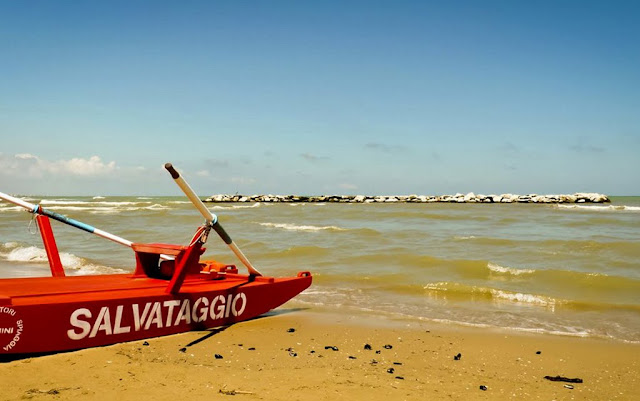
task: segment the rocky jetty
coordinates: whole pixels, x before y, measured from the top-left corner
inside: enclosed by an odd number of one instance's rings
[[[470,193],[465,194],[460,193],[453,195],[442,195],[438,196],[424,195],[402,195],[380,196],[354,195],[331,195],[311,196],[289,195],[232,195],[224,194],[214,195],[204,200],[204,202],[221,203],[236,202],[297,203],[322,203],[326,202],[337,203],[537,203],[546,204],[569,203],[606,203],[611,201],[608,196],[597,193],[576,193],[572,195],[540,195],[536,194],[520,195],[511,194],[491,195],[486,195]]]

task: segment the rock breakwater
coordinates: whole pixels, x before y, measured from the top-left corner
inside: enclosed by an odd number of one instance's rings
[[[513,194],[487,195],[469,193],[465,194],[459,193],[454,195],[441,195],[437,196],[425,195],[398,195],[378,196],[356,195],[329,195],[311,196],[289,195],[236,195],[222,194],[214,195],[204,200],[204,202],[221,203],[237,202],[241,203],[252,202],[281,203],[321,203],[325,202],[336,203],[540,203],[544,204],[567,203],[608,203],[611,199],[606,195],[595,193],[581,193],[558,195],[540,195],[536,194],[518,195]]]

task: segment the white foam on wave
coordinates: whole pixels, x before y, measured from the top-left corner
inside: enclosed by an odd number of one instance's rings
[[[95,200],[104,199],[106,198],[102,196],[95,196],[91,199],[97,199]]]
[[[594,277],[610,277],[610,275],[605,273],[599,272],[592,272],[590,273],[586,273],[587,276]]]
[[[8,243],[0,244],[0,247],[7,249],[15,248],[16,247],[20,245],[16,242],[6,242]]]
[[[441,323],[449,325],[451,324],[465,327],[484,328],[490,328],[502,330],[511,330],[519,332],[542,334],[547,334],[583,338],[593,336],[598,337],[585,330],[570,327],[566,327],[566,331],[556,330],[545,328],[535,328],[512,326],[502,326],[498,324],[478,323],[461,321],[450,319],[429,318],[423,317],[418,317],[419,320],[430,321]]]
[[[314,231],[329,230],[344,231],[345,229],[340,227],[334,226],[325,226],[297,225],[285,223],[258,223],[263,226],[270,227],[279,228],[292,231]]]
[[[608,212],[625,211],[636,212],[640,212],[640,206],[613,205],[603,206],[597,206],[575,205],[557,205],[558,208],[565,209],[569,209],[585,211]]]
[[[544,296],[525,293],[507,291],[493,288],[477,287],[472,287],[456,283],[440,282],[428,284],[422,287],[426,290],[442,292],[465,293],[472,297],[475,294],[489,296],[492,301],[507,301],[515,303],[534,305],[554,308],[558,302],[556,299]]]
[[[0,212],[10,212],[21,211],[25,211],[25,209],[19,206],[0,206]]]
[[[17,262],[48,262],[46,251],[44,249],[33,246],[27,247],[18,247],[11,250],[6,256],[6,260]],[[83,264],[83,260],[73,254],[61,252],[60,254],[60,258],[63,265],[73,268],[77,267]]]
[[[75,206],[60,206],[55,208],[55,211],[77,211],[100,212],[115,212],[127,209],[125,208],[110,207],[102,206],[89,207]],[[138,208],[133,209],[137,210]]]
[[[454,236],[454,239],[457,240],[466,240],[473,239],[477,238],[473,235],[469,235],[471,236]]]
[[[56,206],[53,210],[57,212],[67,211],[73,211],[88,212],[94,214],[113,214],[123,212],[127,212],[143,210],[163,210],[172,209],[168,206],[157,203],[155,204],[149,204],[152,202],[86,202],[80,201],[73,203],[68,203]],[[17,207],[0,207],[0,212],[7,211],[13,211],[24,210],[23,208],[15,206]]]
[[[85,259],[70,253],[62,252],[59,254],[61,263],[67,272],[73,275],[80,275],[124,273],[125,271],[121,269],[105,266],[98,265],[91,263]],[[0,257],[12,262],[33,263],[39,263],[48,264],[48,258],[45,249],[40,248],[33,246],[20,247],[18,243],[6,243],[1,246],[9,252],[0,252]]]
[[[136,205],[147,204],[152,203],[147,201],[143,202],[120,201],[119,201],[102,201],[98,202],[92,202],[88,203],[91,205],[110,206],[131,206]]]
[[[489,262],[486,267],[491,271],[497,273],[509,274],[514,275],[531,274],[536,271],[532,269],[521,269],[509,267],[505,267]]]
[[[38,202],[42,205],[74,205],[91,204],[95,204],[99,202],[82,201],[80,200],[67,199],[43,199]]]
[[[240,209],[261,207],[262,203],[258,202],[251,205],[243,205],[225,206],[221,206],[217,205],[212,207],[211,209],[222,210]]]
[[[124,206],[128,206],[149,204],[152,202],[146,201],[142,202],[122,201],[91,201],[69,200],[42,200],[39,204],[46,205],[52,205],[56,206],[55,210],[59,209],[63,209],[69,207],[81,208],[85,206],[87,207],[104,206],[113,207]]]
[[[135,210],[139,210],[139,208],[122,208],[100,207],[96,207],[94,208],[80,208],[75,210],[77,210],[86,211],[92,214],[116,214],[123,211]]]
[[[548,307],[554,307],[556,304],[556,300],[552,298],[547,297],[538,295],[523,293],[518,293],[510,292],[494,289],[490,289],[490,293],[494,299],[511,301],[512,302],[530,304]]]
[[[114,214],[122,212],[129,212],[143,210],[148,210],[152,211],[165,210],[171,209],[170,207],[165,205],[159,204],[151,204],[153,205],[137,206],[127,206],[105,207],[96,207],[78,208],[74,210],[87,211],[93,214]],[[72,210],[70,208],[66,210]]]
[[[148,210],[162,210],[169,209],[169,207],[161,204],[157,204],[157,203],[152,205],[144,207],[143,209]]]
[[[554,330],[539,328],[513,327],[509,327],[509,329],[516,331],[531,333],[542,334],[548,334],[564,336],[577,337],[583,337],[581,338],[589,337],[591,334],[587,331],[568,327],[566,331]]]

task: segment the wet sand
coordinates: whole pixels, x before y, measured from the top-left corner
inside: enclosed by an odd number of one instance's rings
[[[201,400],[224,399],[264,400],[454,400],[506,400],[510,399],[545,400],[637,400],[640,395],[640,345],[601,340],[467,328],[431,323],[382,322],[307,311],[280,313],[208,332],[194,332],[148,340],[0,363],[0,400],[66,400],[79,399],[102,400],[173,400],[178,399]],[[583,379],[582,384],[546,380],[545,376]]]

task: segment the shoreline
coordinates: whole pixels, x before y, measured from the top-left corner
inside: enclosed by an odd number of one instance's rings
[[[321,202],[338,203],[457,203],[531,203],[550,204],[573,203],[610,203],[611,199],[607,195],[596,193],[584,193],[549,195],[530,194],[526,195],[505,194],[497,195],[486,195],[470,193],[465,194],[460,193],[453,195],[384,195],[373,196],[361,195],[325,195],[313,196],[291,195],[257,195],[221,194],[213,195],[203,200],[203,202],[214,203],[251,203],[255,202],[268,203],[317,203]]]
[[[185,398],[195,400],[226,399],[230,396],[248,400],[331,400],[336,398],[373,400],[474,399],[508,400],[515,399],[632,400],[640,391],[640,345],[588,338],[580,338],[461,327],[440,323],[419,323],[410,325],[397,321],[380,322],[349,315],[280,308],[270,315],[216,330],[193,332],[103,347],[0,363],[0,386],[3,400],[56,398],[61,399],[112,399],[116,397],[122,400]],[[545,376],[583,379],[582,383],[548,381]]]

